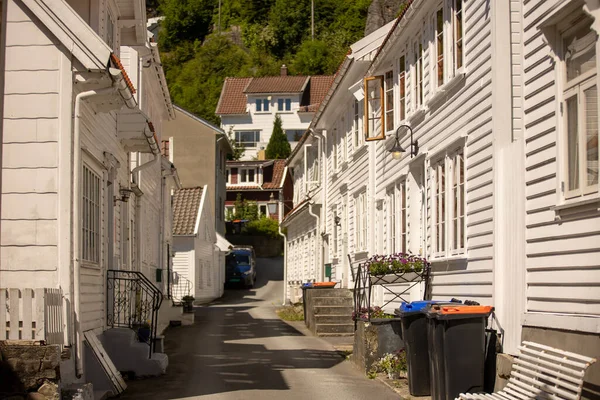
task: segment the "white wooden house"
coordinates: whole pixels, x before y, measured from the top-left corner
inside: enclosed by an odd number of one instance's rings
[[[354,264],[372,255],[406,251],[426,257],[432,265],[431,299],[460,298],[494,306],[504,352],[515,355],[520,340],[528,339],[596,357],[600,355],[597,344],[600,325],[597,257],[600,232],[598,178],[597,74],[599,5],[592,1],[568,1],[490,2],[483,0],[445,0],[437,2],[410,0],[359,76],[352,76],[359,41],[345,60],[310,126],[311,133],[303,139],[288,161],[294,173],[295,209],[284,222],[288,227],[286,258],[288,269],[287,280],[293,283],[323,279],[323,264],[333,263],[332,279],[351,287],[347,255]],[[600,381],[600,370],[593,366],[587,379],[590,394]],[[396,135],[405,152],[400,160],[391,157]],[[390,298],[381,291],[374,293],[375,302],[382,305]],[[411,299],[424,296],[421,290],[412,290]],[[319,147],[321,156],[311,154]]]
[[[65,301],[62,344],[73,345],[74,374],[61,373],[64,384],[80,379],[93,380],[84,367],[84,336],[90,338],[116,326],[114,288],[107,280],[108,270],[132,271],[138,279],[150,282],[159,297],[166,292],[161,271],[168,267],[168,250],[170,243],[170,206],[167,194],[177,183],[175,166],[161,161],[159,147],[161,122],[174,116],[156,46],[147,41],[144,1],[138,0],[87,2],[56,0],[5,0],[3,13],[5,82],[3,89],[2,129],[3,133],[2,226],[0,280],[3,289],[59,289]],[[166,366],[166,357],[154,362],[161,369]],[[12,315],[12,324],[17,323],[17,316]]]
[[[183,296],[190,295],[194,297],[196,303],[206,303],[222,296],[224,291],[225,273],[225,255],[230,245],[223,237],[216,233],[214,221],[214,209],[211,204],[207,184],[203,187],[185,188],[173,192],[173,233],[174,237],[173,270],[176,275],[174,287],[174,299],[179,302]]]

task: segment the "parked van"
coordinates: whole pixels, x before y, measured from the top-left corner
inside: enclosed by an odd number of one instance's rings
[[[255,252],[252,246],[234,246],[226,257],[226,284],[241,284],[248,288],[253,287],[256,279],[256,261]]]

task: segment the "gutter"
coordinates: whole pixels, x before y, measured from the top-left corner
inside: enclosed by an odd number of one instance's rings
[[[287,273],[287,257],[288,253],[287,244],[287,235],[283,233],[281,227],[283,220],[283,206],[284,208],[283,199],[283,192],[280,192],[279,201],[279,206],[280,208],[279,213],[279,217],[278,232],[281,237],[283,237],[284,243],[284,258],[283,281],[283,289],[282,306],[285,306],[287,303],[287,288],[288,284]]]

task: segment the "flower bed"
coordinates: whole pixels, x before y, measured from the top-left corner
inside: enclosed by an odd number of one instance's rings
[[[389,255],[377,255],[373,256],[366,261],[365,265],[371,276],[382,276],[390,274],[401,274],[414,272],[417,273],[421,273],[427,264],[427,259],[406,253],[396,253]]]

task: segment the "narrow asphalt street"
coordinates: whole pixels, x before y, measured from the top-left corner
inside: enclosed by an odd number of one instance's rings
[[[225,296],[209,306],[196,308],[196,323],[192,326],[170,328],[165,335],[165,351],[169,356],[169,366],[166,375],[152,379],[130,381],[122,399],[151,399],[155,400],[204,398],[209,399],[372,399],[398,399],[397,395],[382,384],[368,379],[346,360],[326,341],[316,337],[303,335],[300,331],[281,321],[275,314],[275,309],[281,304],[282,292],[282,259],[257,259],[257,282],[253,290],[235,289],[226,290]]]

